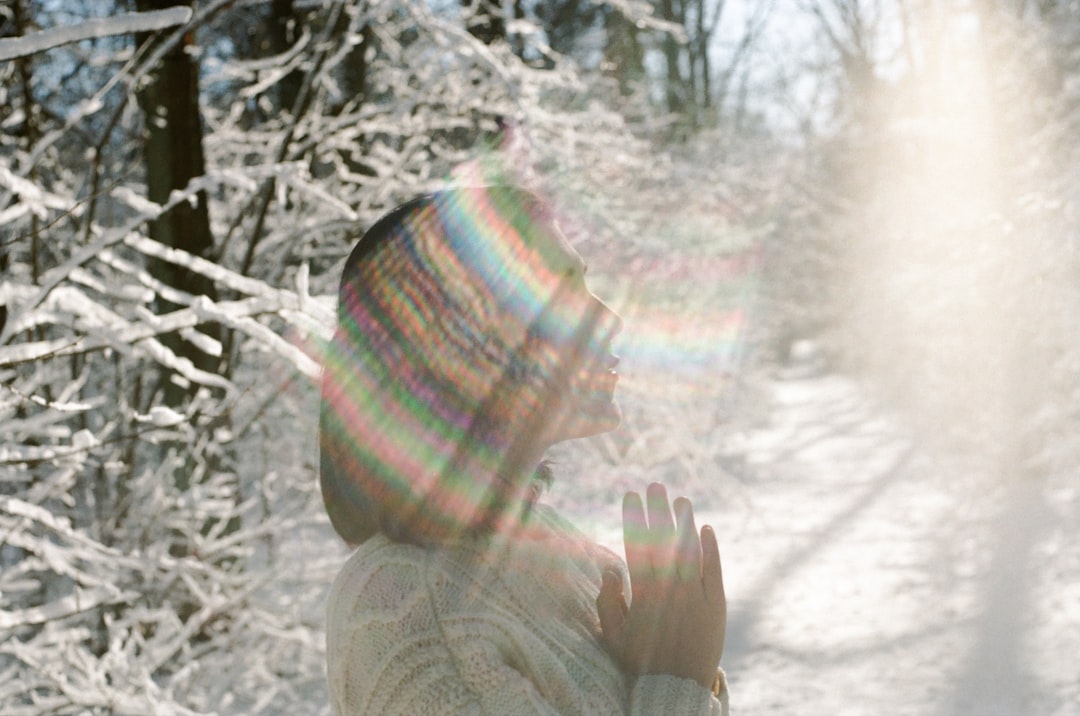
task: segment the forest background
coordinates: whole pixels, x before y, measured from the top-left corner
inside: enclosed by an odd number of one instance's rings
[[[926,452],[981,476],[972,489],[1010,498],[1012,485],[1029,485],[1060,514],[1080,514],[1076,475],[1080,459],[1080,4],[1071,0],[199,0],[5,0],[0,7],[0,708],[3,714],[326,714],[321,600],[344,551],[330,532],[317,490],[315,437],[320,347],[332,330],[336,284],[343,257],[368,224],[398,202],[448,183],[519,181],[545,194],[590,265],[590,283],[627,318],[621,345],[625,425],[562,458],[569,486],[552,496],[616,549],[617,518],[607,516],[642,461],[743,496],[723,510],[752,513],[754,432],[769,422],[769,385],[794,371],[846,374]],[[1076,687],[1053,708],[1080,714]],[[851,713],[900,713],[884,704],[860,704]],[[1059,603],[1080,614],[1075,587]],[[1061,666],[1064,682],[1080,683],[1074,664]],[[1075,563],[1052,590],[1080,573]]]

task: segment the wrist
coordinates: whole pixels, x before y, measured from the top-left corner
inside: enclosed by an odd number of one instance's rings
[[[637,671],[637,677],[652,676],[666,676],[695,682],[700,686],[715,693],[718,680],[722,681],[722,672],[718,669],[712,669],[705,671],[690,668],[682,669],[662,669],[652,668]]]

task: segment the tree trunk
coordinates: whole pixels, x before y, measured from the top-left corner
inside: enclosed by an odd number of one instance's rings
[[[182,190],[205,173],[202,126],[199,109],[199,67],[193,50],[195,42],[194,32],[190,32],[163,57],[159,66],[153,69],[150,82],[139,92],[138,100],[145,116],[144,149],[148,199],[163,205],[174,190]],[[198,191],[191,201],[182,201],[150,223],[150,237],[164,244],[203,258],[212,257],[213,243],[206,192]],[[175,445],[183,459],[173,473],[178,490],[185,491],[205,475],[230,472],[231,456],[209,449],[193,455],[190,445],[182,442]],[[147,270],[160,281],[190,294],[217,299],[217,290],[210,279],[165,261],[150,260]],[[221,358],[205,353],[176,333],[160,336],[161,341],[179,357],[188,359],[199,369],[223,375],[229,374],[228,350],[224,350]],[[159,398],[166,405],[182,408],[190,400],[194,388],[175,381],[163,367]],[[188,3],[176,0],[137,0],[138,11],[158,10]],[[204,324],[196,329],[227,346],[229,337],[219,324]],[[199,423],[200,429],[211,431],[230,422],[230,415],[225,412]],[[179,308],[159,296],[154,310],[160,314]],[[182,556],[187,550],[186,537],[179,535],[172,552]],[[227,533],[239,529],[238,517],[227,519]],[[160,38],[152,35],[138,37],[139,43],[156,42]],[[203,527],[204,533],[214,528],[214,521],[209,521]],[[195,607],[186,604],[181,611]]]
[[[663,39],[663,54],[665,59],[667,79],[665,91],[667,110],[675,114],[681,114],[685,108],[685,93],[684,80],[679,63],[680,55],[680,47],[675,38],[670,34],[666,34]],[[660,6],[662,19],[685,27],[681,14],[676,11],[675,0],[662,0]]]
[[[630,95],[646,76],[644,65],[644,50],[639,39],[638,31],[634,24],[620,12],[611,8],[605,8],[604,22],[607,36],[607,42],[605,48],[605,64],[616,77],[621,95]]]
[[[293,45],[298,35],[299,19],[294,11],[293,0],[272,0],[269,27],[270,52],[274,55],[284,54]],[[279,96],[279,107],[286,111],[293,111],[303,80],[303,73],[297,69],[293,69],[281,81],[278,88]]]
[[[515,33],[513,40],[513,50],[515,55],[520,59],[524,59],[525,51],[525,43],[524,39],[520,33]],[[513,17],[515,21],[522,21],[526,18],[526,14],[524,4],[521,0],[513,0],[512,9]]]
[[[148,199],[159,204],[165,204],[173,191],[185,189],[191,180],[205,174],[202,127],[199,110],[198,64],[193,53],[194,34],[190,33],[162,58],[162,62],[152,71],[151,80],[139,93],[138,99],[145,116],[144,150]],[[150,223],[149,234],[156,241],[200,257],[209,257],[213,244],[206,193],[200,190],[191,201],[183,201]],[[167,262],[154,259],[148,267],[151,274],[166,284],[192,294],[216,297],[215,287],[209,279]],[[190,359],[196,367],[214,372],[221,369],[217,359],[204,353],[174,334],[162,337],[163,342],[179,356]],[[167,375],[163,381],[164,402],[168,405],[180,405],[187,399],[189,390],[176,384]],[[150,11],[191,4],[176,0],[137,0],[138,11]],[[156,309],[160,314],[178,307],[160,298]],[[217,340],[221,339],[219,326],[204,326],[203,330]],[[158,41],[154,35],[139,35],[139,44]]]
[[[698,102],[701,109],[709,110],[712,106],[710,67],[710,47],[715,28],[708,27],[706,19],[707,5],[706,0],[699,0],[697,6],[697,27],[696,36],[698,48],[697,52],[700,65]],[[714,10],[717,14],[722,13],[723,2],[720,2]]]
[[[37,143],[37,118],[39,110],[31,92],[31,57],[20,57],[14,61],[21,88],[24,118],[23,127],[24,146],[31,150]],[[38,216],[31,216],[30,240],[31,268],[33,282],[37,283],[41,272],[39,228]],[[17,36],[25,35],[30,23],[31,7],[23,8],[24,0],[15,0],[13,8],[14,31]],[[33,182],[36,178],[36,171],[32,169],[27,178]],[[5,254],[0,259],[6,268],[7,259]],[[0,253],[5,249],[0,246]]]

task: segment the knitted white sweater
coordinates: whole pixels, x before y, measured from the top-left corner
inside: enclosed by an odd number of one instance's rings
[[[529,521],[535,526],[526,538],[487,537],[436,549],[396,543],[381,535],[369,539],[349,559],[335,581],[328,600],[327,648],[329,685],[334,712],[339,716],[406,714],[489,714],[495,716],[519,714],[703,714],[727,716],[726,685],[718,698],[694,681],[665,675],[627,676],[603,647],[595,603],[605,565],[623,564],[615,555],[585,538],[547,508],[537,507]]]

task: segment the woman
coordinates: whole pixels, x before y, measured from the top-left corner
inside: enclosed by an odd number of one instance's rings
[[[389,213],[368,231],[345,262],[339,293],[338,326],[325,366],[320,427],[322,491],[333,526],[356,549],[335,581],[328,602],[328,677],[335,714],[678,714],[727,714],[727,692],[719,665],[726,617],[718,547],[711,528],[696,529],[690,502],[682,497],[671,506],[660,484],[624,499],[625,567],[615,555],[586,539],[537,499],[550,474],[542,455],[553,443],[613,429],[621,419],[614,397],[617,359],[609,348],[622,320],[586,288],[584,265],[539,199],[513,187],[451,190],[415,199]]]

